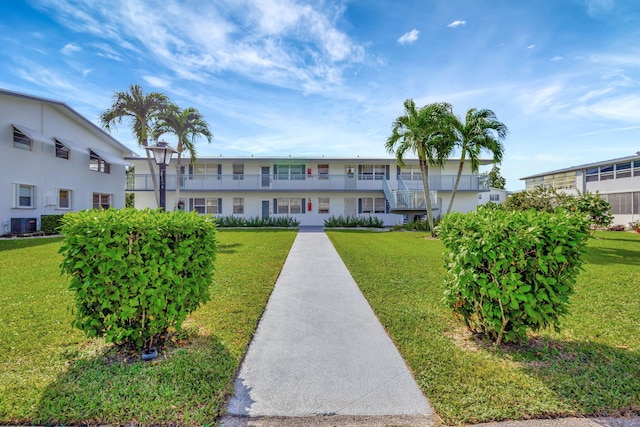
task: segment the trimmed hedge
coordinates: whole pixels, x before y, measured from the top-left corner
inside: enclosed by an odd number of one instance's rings
[[[300,226],[300,221],[292,217],[286,216],[278,216],[263,218],[258,216],[250,218],[231,216],[224,217],[216,217],[215,220],[218,227],[247,227],[251,228],[260,227],[271,227],[294,228]]]
[[[333,215],[324,220],[324,226],[328,228],[344,227],[349,228],[354,228],[358,227],[367,228],[384,228],[384,221],[376,216],[341,216],[335,217]]]
[[[445,301],[461,317],[472,332],[485,334],[497,343],[506,342],[518,342],[526,340],[527,328],[534,331],[550,326],[559,329],[559,318],[568,312],[568,299],[571,294],[582,263],[581,256],[589,233],[588,220],[583,216],[560,210],[554,213],[534,211],[508,211],[494,207],[486,206],[467,214],[456,213],[448,215],[441,221],[438,231],[446,249],[445,263],[448,274],[445,286]]]
[[[65,215],[62,228],[64,239],[60,252],[64,255],[60,270],[71,277],[70,287],[75,297],[75,318],[73,325],[84,331],[89,337],[104,336],[107,342],[119,343],[138,350],[161,347],[168,331],[180,328],[186,316],[209,299],[209,287],[212,281],[216,246],[214,218],[210,216],[202,216],[192,213],[151,210],[141,211],[127,208],[120,210],[115,209],[84,211]]]
[[[62,221],[64,214],[52,214],[50,215],[42,215],[41,218],[40,231],[46,235],[52,235],[60,233],[60,229],[62,225]]]

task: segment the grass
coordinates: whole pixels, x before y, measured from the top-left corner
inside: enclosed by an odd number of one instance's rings
[[[297,231],[233,231],[218,232],[219,248],[214,282],[211,288],[212,299],[190,316],[184,326],[189,335],[188,342],[180,341],[156,363],[121,363],[114,355],[113,347],[98,339],[89,340],[70,326],[72,299],[67,279],[59,274],[60,239],[39,239],[0,241],[0,399],[0,424],[34,423],[39,424],[121,424],[130,423],[171,425],[211,425],[220,414],[226,400],[233,390],[232,381]]]
[[[640,291],[640,235],[630,233],[602,232],[589,241],[584,267],[571,300],[571,314],[564,319],[561,332],[546,331],[531,337],[527,345],[496,347],[471,336],[442,301],[444,276],[442,243],[422,233],[379,233],[329,231],[329,236],[358,284],[410,367],[419,385],[447,425],[513,419],[544,418],[577,415],[640,415]]]

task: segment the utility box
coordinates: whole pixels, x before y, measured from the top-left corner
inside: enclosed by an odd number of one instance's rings
[[[11,234],[24,234],[35,233],[37,230],[37,218],[11,218]]]

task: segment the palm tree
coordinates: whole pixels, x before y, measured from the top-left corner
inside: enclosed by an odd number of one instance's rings
[[[468,156],[471,166],[472,173],[478,172],[480,156],[481,152],[486,151],[492,154],[494,163],[500,163],[502,159],[504,148],[502,142],[506,137],[508,133],[508,129],[506,125],[498,120],[495,114],[492,110],[486,109],[479,110],[472,108],[467,111],[465,122],[463,123],[454,115],[452,126],[454,127],[457,139],[455,143],[461,150],[460,161],[456,179],[446,213],[450,213],[461,176],[465,160]]]
[[[171,133],[177,136],[178,140],[176,150],[177,150],[176,173],[176,186],[174,206],[174,210],[177,209],[180,193],[180,164],[183,153],[188,152],[190,157],[191,164],[195,164],[197,151],[196,153],[195,143],[200,136],[204,136],[210,144],[214,135],[210,131],[207,123],[197,109],[189,107],[183,110],[172,104],[167,109],[157,122],[153,129],[153,135],[157,139],[162,135],[166,133]]]
[[[404,157],[407,152],[413,152],[418,156],[422,179],[424,196],[426,204],[426,212],[432,236],[435,236],[434,224],[428,177],[428,166],[443,166],[451,152],[453,147],[452,143],[453,137],[450,126],[446,126],[448,116],[452,115],[452,106],[447,103],[433,103],[416,110],[415,102],[411,99],[404,101],[405,115],[398,117],[393,123],[392,135],[387,139],[385,147],[390,154],[395,152],[398,165],[404,167]]]
[[[109,131],[117,125],[121,123],[124,118],[128,118],[131,123],[131,127],[136,138],[139,146],[145,148],[148,146],[148,139],[151,128],[162,112],[167,108],[169,101],[165,94],[154,92],[144,94],[143,89],[138,85],[131,85],[128,92],[115,92],[113,96],[113,102],[112,106],[102,113],[100,119],[101,125]],[[158,202],[158,185],[154,167],[154,162],[148,150],[145,150],[152,179],[157,204]]]

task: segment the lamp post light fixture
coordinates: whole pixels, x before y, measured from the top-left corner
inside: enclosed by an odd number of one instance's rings
[[[158,141],[156,145],[146,147],[145,149],[153,152],[155,162],[159,167],[160,184],[159,187],[159,207],[166,210],[166,166],[168,166],[171,160],[173,153],[177,153],[177,150],[176,150],[163,141]]]

